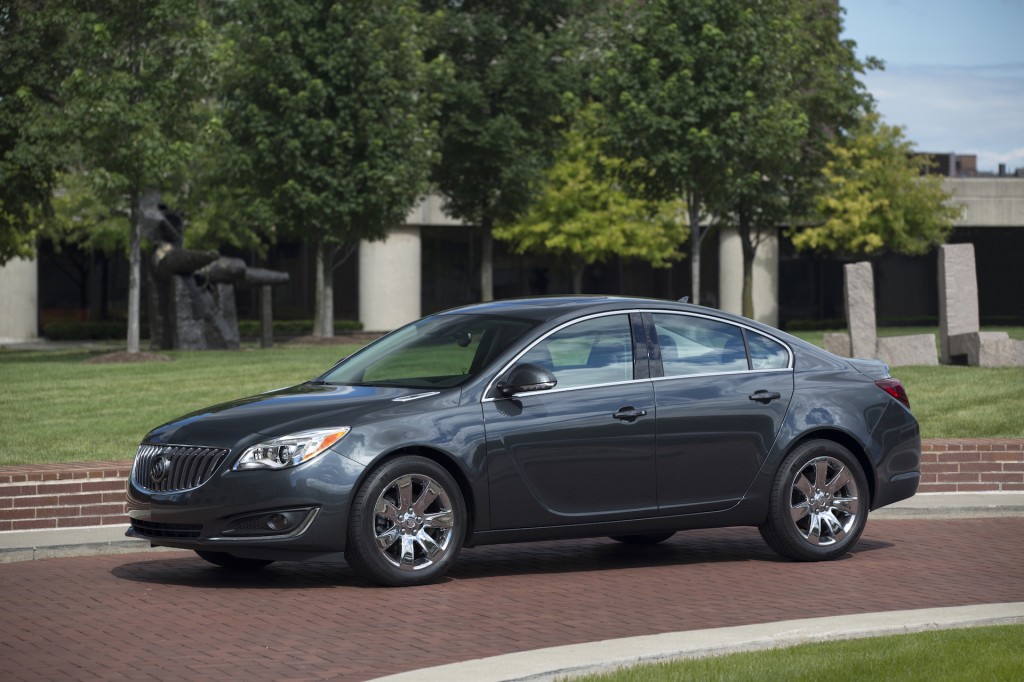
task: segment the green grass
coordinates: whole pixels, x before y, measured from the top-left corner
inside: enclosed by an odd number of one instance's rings
[[[807,682],[859,680],[922,681],[1018,681],[1024,679],[1024,624],[937,631],[876,638],[816,643],[778,649],[634,667],[608,674],[573,678],[574,682],[622,682],[743,681],[786,680],[790,682]]]
[[[0,465],[120,459],[131,459],[142,436],[152,428],[178,416],[212,404],[299,383],[317,375],[357,346],[282,346],[266,350],[170,352],[172,363],[83,364],[98,352],[74,351],[0,351]],[[1024,368],[901,367],[893,373],[905,383],[924,437],[1024,437]],[[1024,327],[1015,331],[1024,337]]]
[[[324,371],[338,359],[358,349],[355,345],[281,347],[238,351],[166,352],[174,361],[114,364],[86,364],[82,363],[97,354],[78,351],[0,351],[0,465],[78,461],[131,459],[142,436],[150,429],[173,418],[205,406],[306,381]]]

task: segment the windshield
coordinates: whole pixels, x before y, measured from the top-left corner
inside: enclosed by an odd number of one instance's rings
[[[514,318],[465,314],[446,314],[425,318],[399,329],[348,358],[322,377],[322,381],[332,384],[441,388],[454,387],[475,376],[535,325],[537,321]]]

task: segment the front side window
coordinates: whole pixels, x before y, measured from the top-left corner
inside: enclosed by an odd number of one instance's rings
[[[551,370],[557,381],[556,388],[560,389],[628,381],[633,378],[632,339],[628,315],[620,314],[595,318],[576,323],[554,333],[530,349],[518,362],[536,364]]]
[[[664,376],[675,376],[744,371],[748,369],[747,357],[742,330],[734,325],[714,320],[686,315],[654,314],[653,319],[661,353]]]
[[[535,325],[536,321],[487,315],[445,314],[419,320],[398,330],[350,357],[322,377],[322,381],[332,384],[394,386],[417,388],[446,388],[456,386],[476,375]]]

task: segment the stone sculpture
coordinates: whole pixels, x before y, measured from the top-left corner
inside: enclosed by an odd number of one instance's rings
[[[923,334],[883,337],[877,337],[873,273],[871,262],[864,261],[844,265],[844,290],[849,333],[830,333],[825,335],[824,342],[827,350],[842,356],[879,359],[891,366],[912,365],[937,365],[938,361],[935,346],[934,334]]]
[[[249,268],[241,259],[224,257],[214,250],[196,250],[183,248],[183,222],[179,216],[162,205],[156,195],[148,195],[143,204],[143,231],[148,240],[155,245],[148,272],[150,345],[152,350],[171,349],[194,350],[217,349],[238,349],[240,341],[234,292],[236,287],[261,286],[261,316],[266,317],[262,326],[262,346],[272,345],[269,322],[271,286],[288,283],[288,273],[258,268]]]
[[[961,364],[990,367],[1024,366],[1024,341],[1010,339],[1006,332],[980,332],[980,321],[974,247],[972,243],[961,244],[947,244],[939,247],[938,276],[941,357],[944,364]]]

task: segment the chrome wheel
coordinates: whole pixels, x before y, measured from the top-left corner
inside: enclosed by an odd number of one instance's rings
[[[378,584],[392,586],[420,585],[435,581],[442,577],[456,560],[467,529],[468,516],[460,487],[450,473],[438,463],[419,456],[405,455],[384,462],[371,472],[354,497],[349,518],[345,556],[350,566],[361,576]]]
[[[409,474],[397,478],[387,485],[377,498],[374,508],[374,525],[376,546],[382,558],[393,566],[404,571],[415,571],[427,568],[444,558],[451,544],[454,526],[454,511],[448,494],[440,483],[427,475]]]
[[[857,522],[860,509],[859,491],[856,481],[849,468],[836,458],[822,455],[807,462],[796,475],[792,485],[790,515],[799,534],[809,543],[816,546],[830,546],[846,538]]]
[[[822,439],[804,442],[788,455],[780,466],[770,493],[766,519],[758,529],[770,547],[783,556],[800,561],[818,561],[839,558],[856,544],[864,529],[869,509],[868,482],[861,464],[849,449],[836,442]]]

